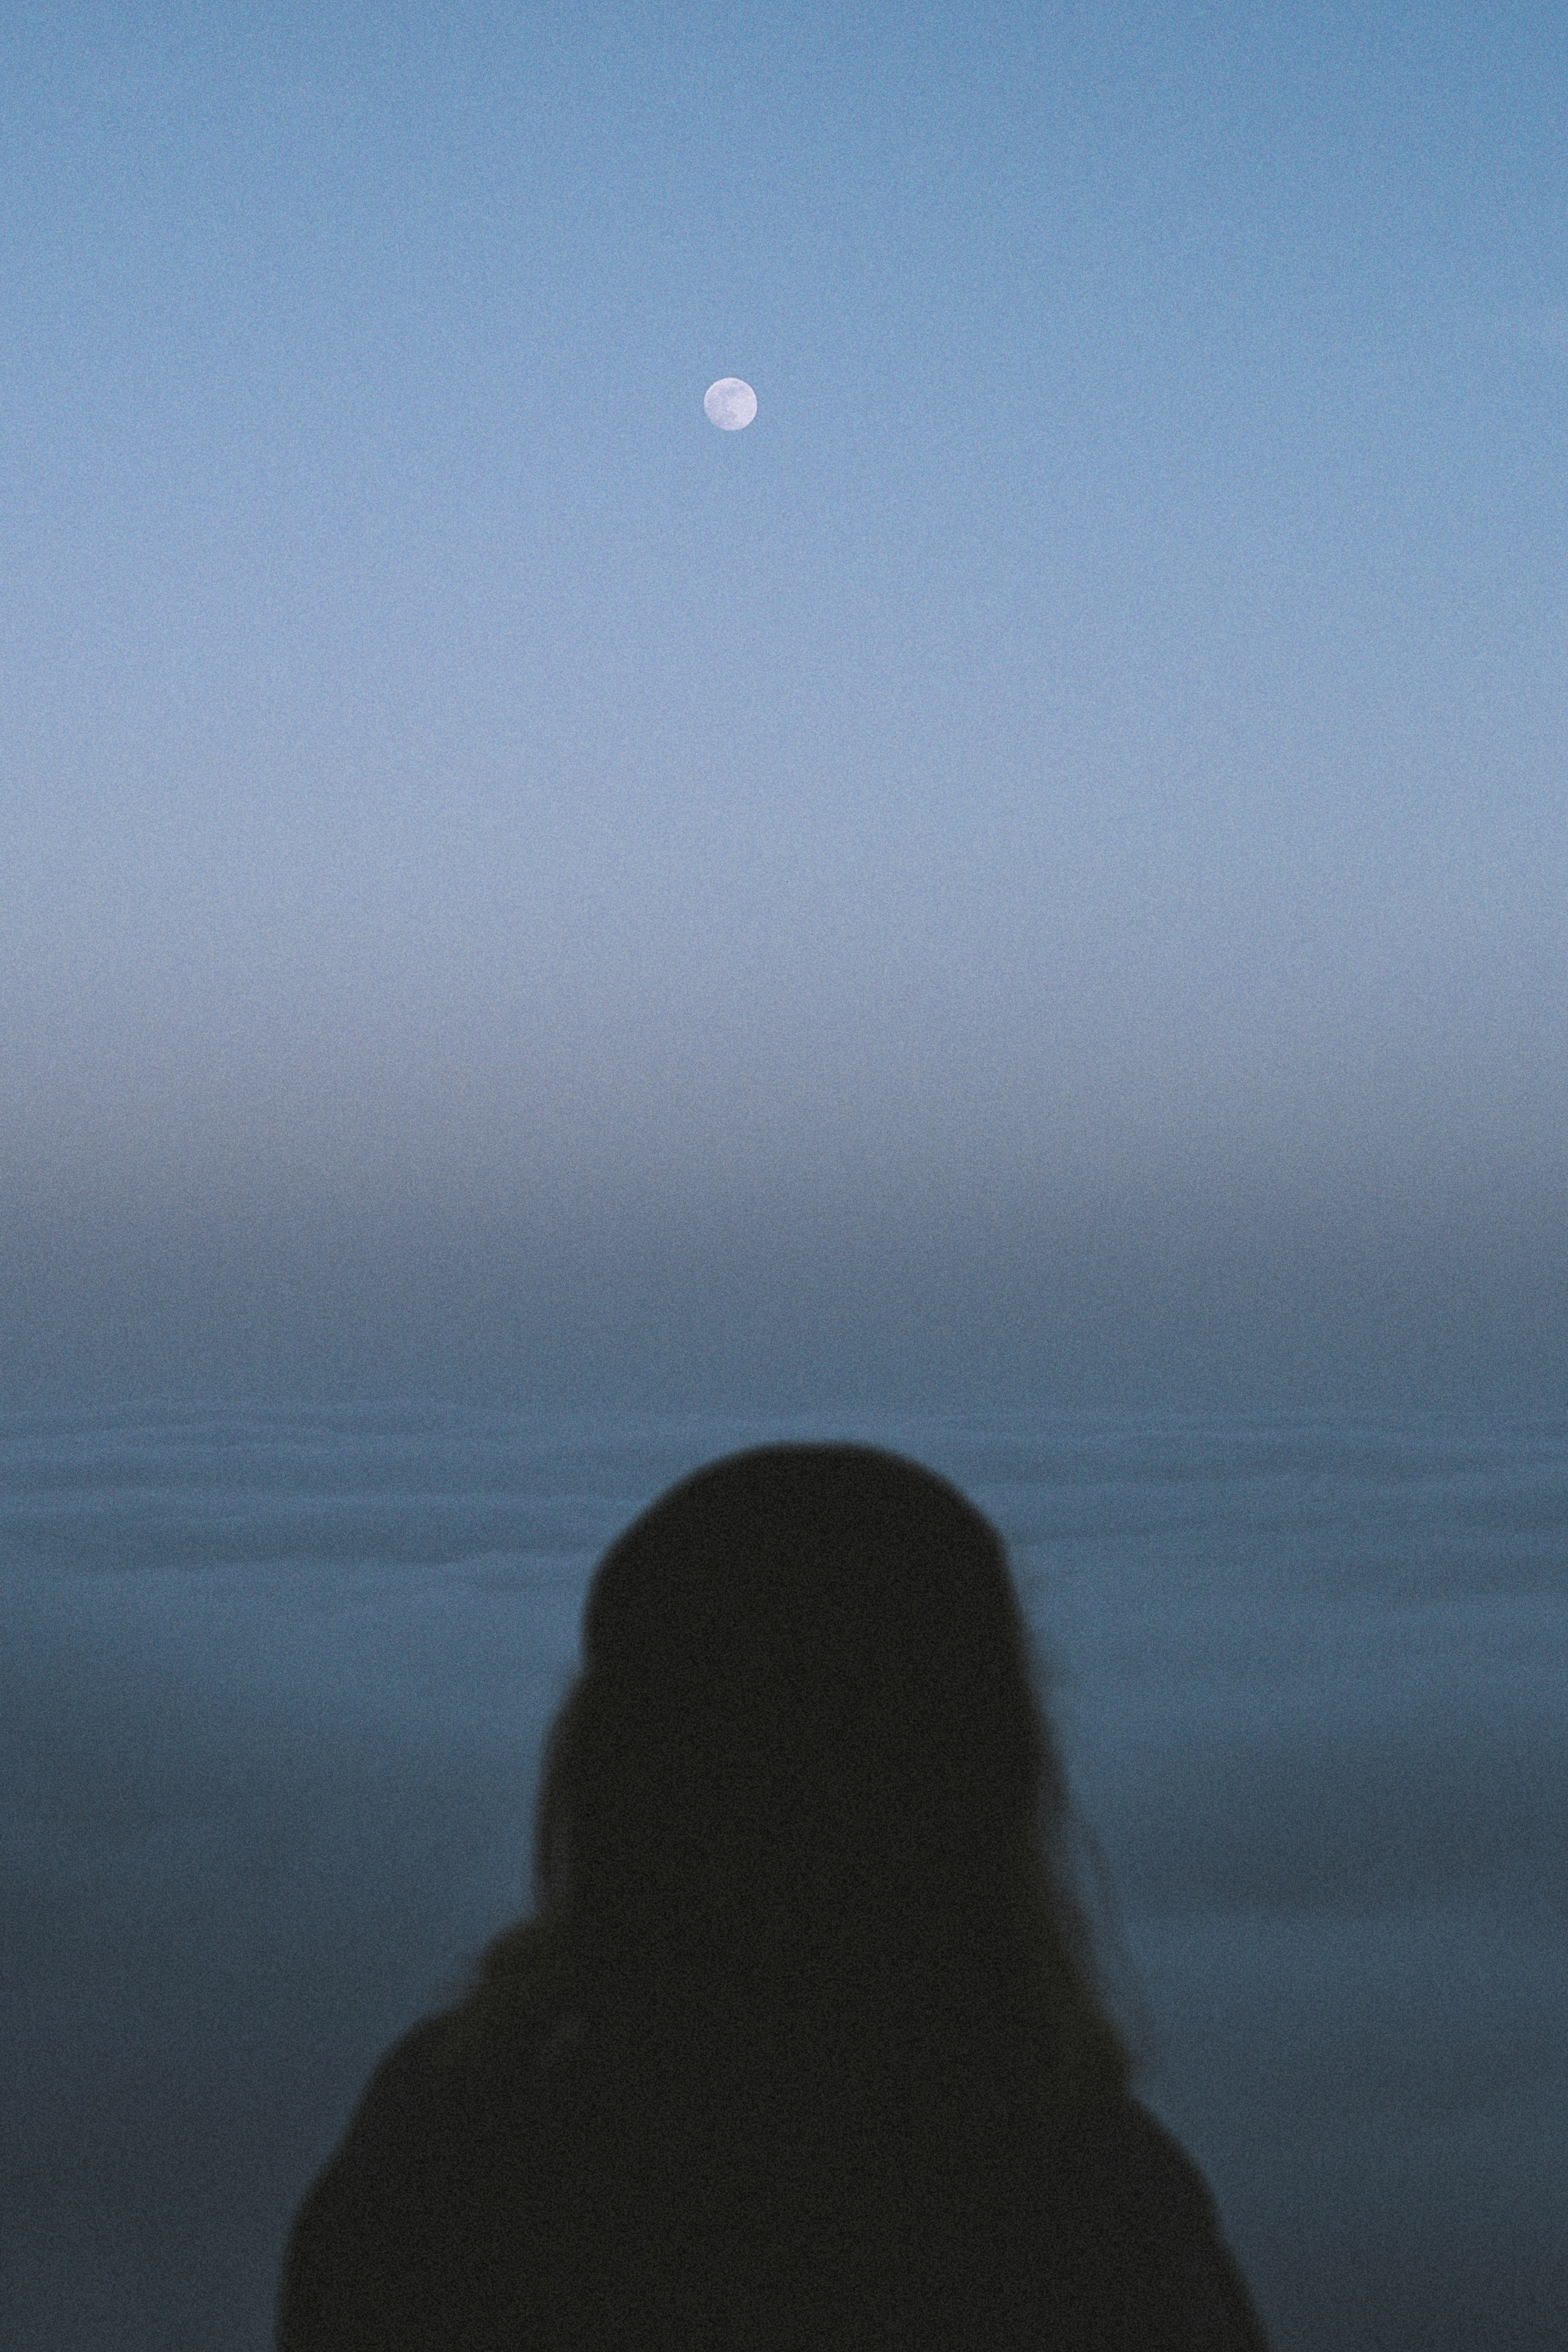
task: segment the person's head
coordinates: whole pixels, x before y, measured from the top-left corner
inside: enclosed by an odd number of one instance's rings
[[[1072,2098],[1124,2089],[1132,2062],[1098,1990],[1088,1926],[1068,1868],[1070,1801],[1044,1705],[1045,1675],[996,1532],[949,1482],[906,1458],[859,1444],[778,1444],[728,1456],[686,1477],[644,1511],[603,1556],[585,1601],[583,1668],[550,1731],[535,1818],[534,1919],[494,1940],[483,1959],[471,2011],[481,2022],[523,2010],[595,2017],[623,2049],[637,2042],[758,2053],[833,2054],[833,2071],[873,2075],[879,2064]]]

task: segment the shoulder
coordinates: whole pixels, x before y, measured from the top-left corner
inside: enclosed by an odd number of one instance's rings
[[[444,2013],[422,2019],[386,2051],[376,2064],[355,2105],[330,2168],[342,2177],[390,2184],[406,2169],[412,2153],[422,2147],[445,2102],[442,2062],[449,2021]]]
[[[1124,2276],[1137,2281],[1136,2297],[1141,2306],[1131,2333],[1149,2347],[1181,2347],[1181,2352],[1268,2352],[1268,2342],[1242,2273],[1226,2240],[1215,2198],[1203,2171],[1179,2140],[1141,2101],[1130,2096],[1107,2108],[1079,2141],[1078,2198],[1096,2265],[1126,2265]]]
[[[447,2011],[422,2018],[386,2050],[374,2069],[355,2111],[355,2116],[389,2116],[404,2105],[426,2102],[435,2093],[439,2080],[439,2057],[447,2038],[452,2013]]]
[[[450,2013],[423,2018],[389,2048],[375,2066],[333,2151],[309,2188],[292,2221],[284,2258],[276,2317],[277,2352],[394,2352],[403,2345],[436,2346],[445,2341],[438,2316],[445,2257],[457,2247],[471,2154],[472,2132],[445,2067]]]
[[[1085,2135],[1082,2147],[1098,2179],[1121,2181],[1126,2195],[1153,2220],[1193,2222],[1216,2217],[1212,2193],[1201,2169],[1172,2131],[1136,2097],[1129,2095],[1107,2106]]]

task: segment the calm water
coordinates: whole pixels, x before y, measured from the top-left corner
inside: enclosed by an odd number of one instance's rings
[[[38,2352],[262,2348],[288,2217],[388,2040],[451,1993],[467,1956],[526,1903],[528,1818],[541,1736],[574,1670],[584,1588],[603,1545],[664,1486],[704,1459],[771,1436],[848,1435],[893,1444],[952,1475],[997,1522],[1057,1675],[1051,1705],[1158,2051],[1142,2091],[1202,2162],[1280,2352],[1531,2352],[1566,2340],[1568,2181],[1568,1419],[1210,1416],[565,1420],[398,1407],[294,1411],[215,1404],[0,1420],[0,1677],[5,1853],[6,2203],[0,2338]]]

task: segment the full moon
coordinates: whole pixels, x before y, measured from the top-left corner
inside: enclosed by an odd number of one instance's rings
[[[709,387],[703,401],[706,415],[715,425],[725,431],[734,431],[750,425],[757,412],[757,400],[753,389],[742,380],[730,376],[717,381]]]

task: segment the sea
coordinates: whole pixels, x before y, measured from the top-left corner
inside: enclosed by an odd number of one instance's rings
[[[263,1404],[213,1398],[0,1418],[0,1824],[5,1852],[0,2342],[44,2352],[265,2352],[288,2222],[388,2042],[456,1994],[483,1940],[530,1908],[530,1827],[542,1741],[576,1670],[583,1597],[605,1544],[664,1488],[700,1463],[771,1438],[842,1436],[890,1446],[951,1476],[998,1526],[1047,1671],[1047,1706],[1068,1765],[1108,1983],[1146,2052],[1138,2091],[1199,2162],[1278,2352],[1558,2352],[1568,2340],[1568,1412],[853,1412],[752,1418],[462,1409],[434,1403]]]

